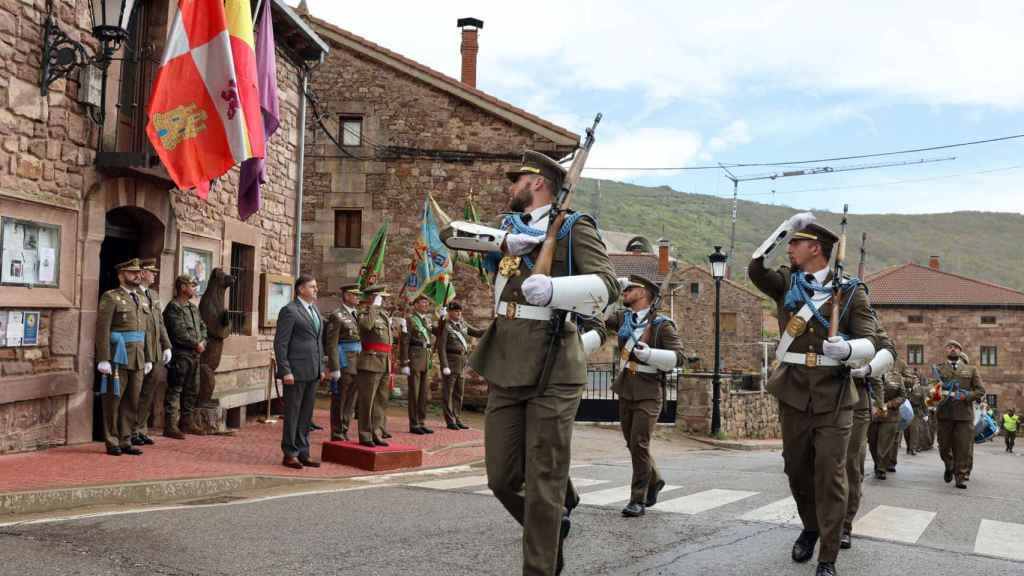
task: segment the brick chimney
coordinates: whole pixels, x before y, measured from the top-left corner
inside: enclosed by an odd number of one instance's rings
[[[664,275],[669,272],[670,264],[670,241],[664,238],[658,240],[658,273]]]
[[[475,18],[462,18],[457,20],[457,26],[462,29],[462,34],[461,53],[462,57],[461,76],[461,81],[465,84],[476,88],[477,56],[479,50],[478,43],[478,30],[483,27],[483,21]]]
[[[940,263],[940,257],[936,255],[931,255],[929,258],[929,265],[928,263],[929,268],[936,270],[941,270]]]

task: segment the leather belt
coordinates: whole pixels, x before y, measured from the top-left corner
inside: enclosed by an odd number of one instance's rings
[[[412,347],[422,348],[427,349],[431,349],[431,345],[428,343],[423,343],[412,341],[410,341],[409,346]]]
[[[511,302],[501,301],[497,308],[497,316],[509,319],[522,319],[542,321],[550,320],[552,316],[552,309],[545,307],[528,305]]]
[[[811,353],[806,354],[786,352],[781,359],[782,363],[798,365],[802,365],[808,367],[813,367],[824,366],[831,367],[840,366],[841,362],[821,354]]]

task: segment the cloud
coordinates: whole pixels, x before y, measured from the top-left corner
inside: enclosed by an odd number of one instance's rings
[[[692,163],[702,149],[702,140],[700,134],[692,131],[666,128],[643,128],[634,130],[613,128],[607,136],[603,136],[595,146],[586,165],[594,167],[627,167],[678,166]],[[640,173],[627,170],[584,170],[584,176],[607,179],[627,179],[635,177]],[[664,176],[678,175],[681,171],[661,171],[657,173]]]
[[[718,135],[712,138],[709,142],[709,147],[712,151],[717,152],[723,151],[737,145],[747,144],[752,141],[749,128],[746,122],[742,120],[735,120],[730,124]]]

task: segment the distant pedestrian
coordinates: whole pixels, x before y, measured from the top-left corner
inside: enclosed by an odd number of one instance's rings
[[[1020,420],[1020,416],[1015,414],[1015,410],[1011,407],[1002,417],[1006,448],[1006,452],[1013,454],[1014,443]]]
[[[310,274],[301,274],[294,285],[297,298],[282,308],[279,314],[274,341],[274,348],[278,375],[284,385],[285,420],[283,428],[282,449],[284,453],[283,465],[290,468],[319,467],[320,463],[309,459],[309,434],[317,387],[319,383],[327,379],[322,336],[324,321],[316,306],[318,291],[316,279]]]

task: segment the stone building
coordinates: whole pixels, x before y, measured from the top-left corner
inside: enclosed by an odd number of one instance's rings
[[[318,100],[324,126],[311,125],[308,131],[302,229],[302,270],[315,272],[323,285],[334,294],[339,284],[356,278],[369,241],[383,221],[390,221],[384,280],[396,294],[405,280],[420,227],[423,203],[429,191],[450,217],[460,218],[471,194],[482,221],[493,222],[506,207],[508,182],[503,173],[519,164],[524,148],[538,149],[557,159],[571,152],[580,140],[577,135],[475,88],[477,35],[482,23],[473,19],[462,19],[463,62],[461,82],[320,19],[307,14],[306,21],[330,44],[331,52],[312,78],[311,86]],[[464,302],[469,322],[485,326],[491,318],[492,295],[472,271],[456,268],[456,296]]]
[[[41,41],[47,2],[0,3],[0,63],[4,77],[0,94],[0,220],[4,271],[0,285],[0,319],[6,322],[0,354],[0,454],[90,441],[99,422],[95,387],[94,334],[99,295],[116,285],[113,264],[134,257],[157,257],[160,267],[159,292],[164,303],[171,299],[174,276],[184,270],[208,274],[216,266],[238,275],[240,283],[228,296],[233,335],[227,337],[215,395],[237,424],[246,404],[265,400],[273,335],[272,321],[261,309],[261,280],[277,278],[289,282],[295,265],[294,234],[296,190],[302,176],[300,87],[310,62],[320,61],[327,48],[282,0],[272,0],[282,126],[268,144],[268,185],[263,186],[263,208],[244,222],[237,217],[237,169],[219,180],[205,203],[193,194],[175,190],[145,138],[146,104],[176,5],[168,0],[138,2],[130,26],[130,42],[118,51],[108,71],[105,107],[97,107],[99,93],[84,89],[89,84],[59,79],[41,96]],[[54,22],[71,38],[95,53],[88,1],[55,2]],[[16,320],[27,330],[17,339]],[[154,425],[163,425],[159,407]]]
[[[961,343],[972,364],[978,367],[991,403],[1001,411],[1009,407],[1024,409],[1024,292],[943,271],[939,256],[931,256],[928,267],[910,262],[868,275],[866,282],[870,289],[872,303],[894,341],[899,356],[920,373],[931,376],[932,365],[945,361],[944,343],[952,337]]]

